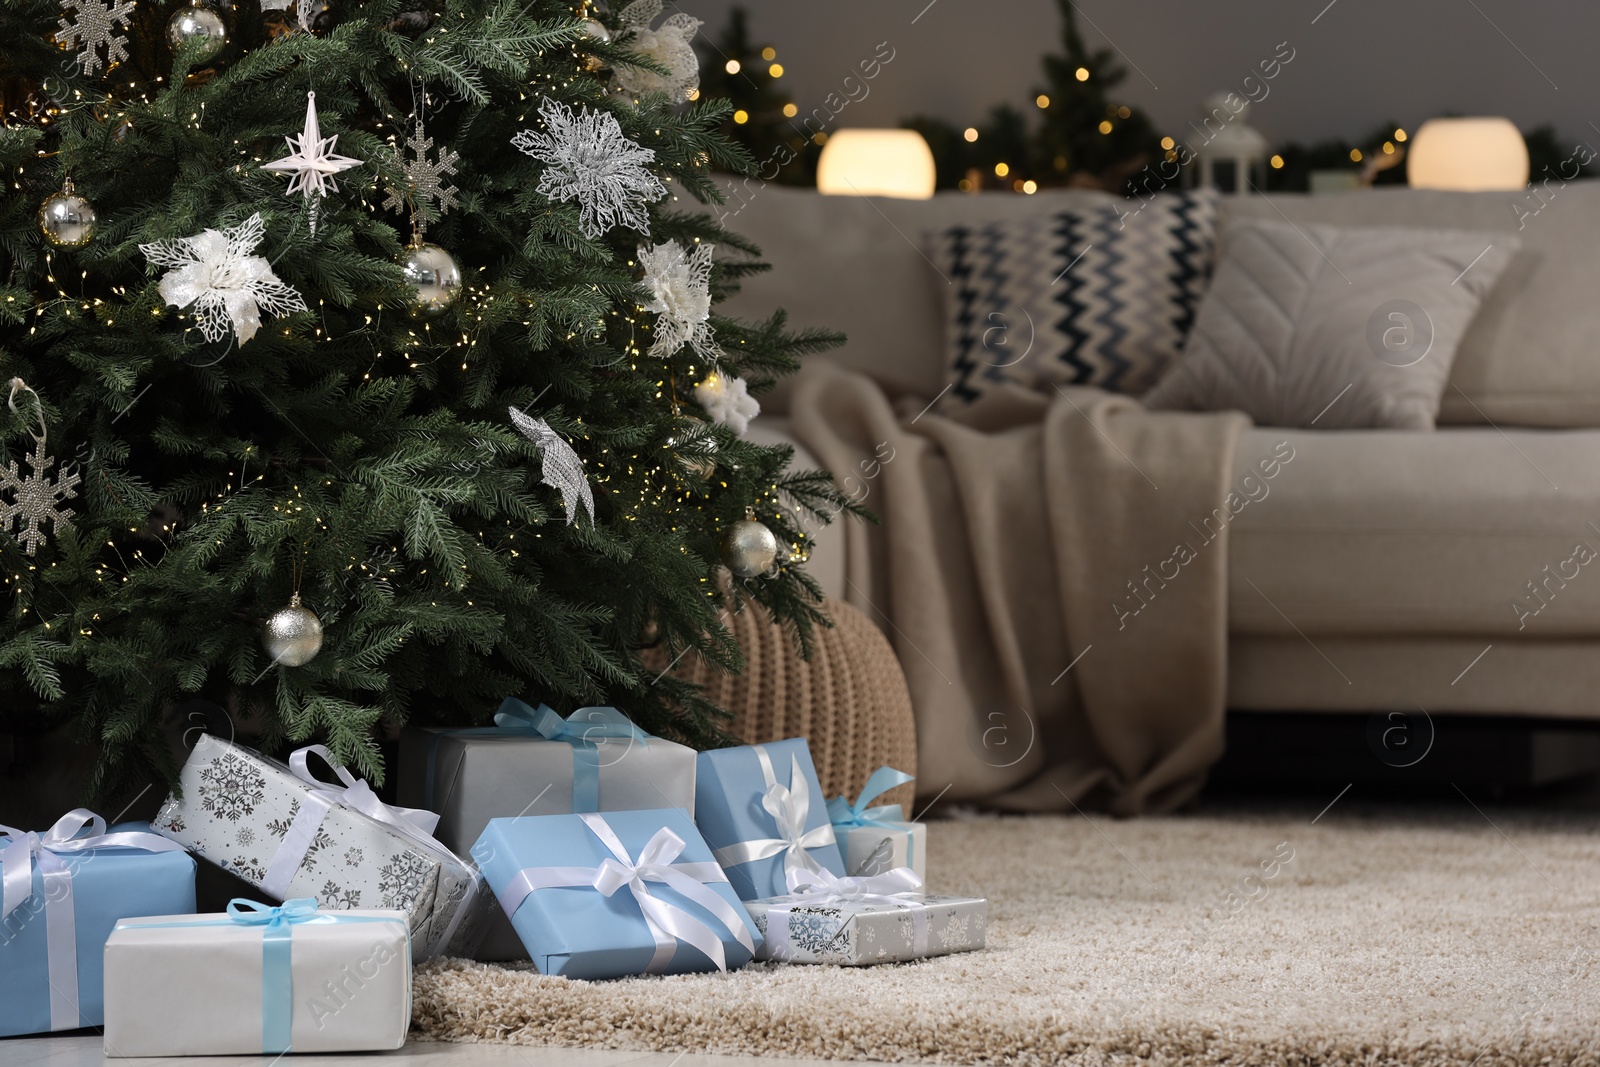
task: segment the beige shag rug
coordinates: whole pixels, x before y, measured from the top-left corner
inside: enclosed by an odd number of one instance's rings
[[[584,983],[465,961],[438,961],[417,971],[415,1024],[421,1035],[459,1041],[961,1064],[1321,1064],[1489,1067],[1600,1063],[1600,838],[1593,817],[1517,815],[1493,809],[1366,810],[1347,798],[1313,825],[1317,811],[1269,816],[1245,812],[1116,821],[1099,816],[978,818],[931,825],[929,883],[939,891],[987,896],[991,905],[988,950],[911,964],[861,968],[755,965],[733,974]]]

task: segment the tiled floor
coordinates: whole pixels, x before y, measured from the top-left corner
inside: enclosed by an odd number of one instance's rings
[[[282,1057],[284,1067],[448,1067],[669,1067],[814,1067],[819,1061],[766,1059],[690,1054],[670,1054],[478,1044],[452,1044],[412,1041],[398,1051],[339,1056],[304,1056]],[[0,1064],[4,1067],[101,1067],[105,1064],[129,1064],[133,1067],[240,1067],[271,1064],[275,1058],[219,1057],[168,1059],[106,1060],[99,1037],[64,1035],[0,1039]]]

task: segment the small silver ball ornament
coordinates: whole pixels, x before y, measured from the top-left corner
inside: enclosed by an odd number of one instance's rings
[[[442,247],[429,243],[415,242],[404,250],[399,261],[404,277],[414,294],[412,307],[413,313],[425,318],[435,318],[448,309],[456,300],[462,281],[459,267],[451,255]]]
[[[302,606],[299,595],[295,593],[289,606],[275,613],[268,619],[263,634],[263,644],[273,661],[286,667],[298,667],[310,662],[320,651],[323,640],[323,626],[316,614]]]
[[[747,518],[735,523],[726,531],[721,546],[724,563],[734,575],[740,578],[751,578],[766,574],[772,569],[777,561],[779,545],[776,537],[770,529],[755,519],[753,510],[747,509]]]
[[[191,48],[190,57],[197,62],[205,62],[214,58],[221,52],[227,41],[227,28],[221,16],[209,8],[197,5],[179,9],[168,21],[166,35],[169,43],[175,54]]]
[[[673,452],[680,467],[693,478],[703,481],[709,479],[716,471],[717,442],[709,433],[704,421],[692,415],[680,415],[675,418],[673,427],[664,441],[665,446]]]
[[[87,199],[76,193],[71,179],[67,178],[59,191],[46,199],[40,206],[38,219],[40,230],[49,242],[57,247],[76,248],[86,245],[92,238],[97,219],[96,210]]]

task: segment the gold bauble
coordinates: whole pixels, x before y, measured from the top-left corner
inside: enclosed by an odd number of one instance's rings
[[[405,279],[413,291],[412,313],[427,318],[434,318],[442,314],[455,302],[462,284],[460,269],[451,255],[442,247],[429,243],[415,242],[404,250],[399,261]]]
[[[168,22],[166,36],[174,54],[190,49],[189,58],[196,62],[206,62],[216,57],[227,43],[227,28],[221,16],[209,8],[197,4],[177,11]]]
[[[752,578],[768,573],[776,563],[779,550],[778,540],[771,530],[753,517],[753,512],[747,512],[747,518],[734,523],[726,532],[721,545],[723,561],[732,573],[739,578]]]
[[[310,662],[320,651],[323,640],[323,626],[317,615],[301,605],[299,594],[294,594],[289,606],[273,614],[268,620],[263,632],[263,643],[274,663],[289,667],[298,667]]]
[[[43,235],[56,247],[75,248],[85,246],[92,239],[97,219],[96,211],[88,200],[76,193],[70,177],[64,180],[62,188],[42,202],[38,214],[38,224]]]

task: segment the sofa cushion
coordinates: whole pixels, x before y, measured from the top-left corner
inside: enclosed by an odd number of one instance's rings
[[[995,387],[1010,384],[1049,393],[1054,385],[1088,385],[1134,395],[1143,394],[1180,355],[1210,276],[1215,248],[1216,194],[1207,192],[1157,196],[1146,203],[1118,203],[1036,219],[948,227],[928,235],[927,244],[935,270],[951,283],[943,291],[946,386],[939,403],[942,411],[957,416]]]
[[[1229,225],[1214,281],[1202,304],[1188,349],[1144,399],[1151,409],[1242,410],[1263,426],[1432,429],[1457,347],[1484,294],[1491,290],[1515,250],[1515,240],[1498,234],[1399,228],[1342,228],[1277,221],[1239,220]]]
[[[1235,458],[1236,480],[1252,498],[1230,522],[1229,631],[1242,635],[1475,635],[1543,639],[1600,636],[1600,430],[1551,431],[1457,428],[1422,434],[1388,430],[1331,432],[1256,428],[1241,436]],[[1275,457],[1282,441],[1294,452],[1272,479],[1243,483],[1262,459]]]
[[[1600,180],[1563,181],[1555,170],[1571,171],[1564,166],[1535,177],[1538,186],[1515,192],[1464,193],[1389,187],[1325,196],[1282,195],[1225,198],[1224,229],[1229,219],[1289,219],[1299,225],[1386,226],[1497,231],[1521,237],[1521,248],[1495,289],[1488,295],[1461,344],[1441,410],[1440,423],[1565,427],[1600,426],[1600,301],[1593,298],[1600,287]]]
[[[829,359],[874,378],[893,396],[909,394],[932,400],[943,387],[941,290],[947,287],[919,245],[927,231],[955,225],[1025,220],[1110,204],[1109,194],[1089,191],[1048,192],[1032,196],[943,194],[925,201],[821,195],[812,190],[786,188],[749,179],[727,185],[728,203],[707,209],[728,228],[754,242],[774,269],[743,280],[741,291],[717,307],[718,313],[743,318],[765,318],[778,308],[787,308],[793,326],[833,329],[848,335],[843,347],[813,359]],[[787,410],[788,381],[761,399],[765,410],[781,413]],[[718,258],[737,255],[730,248],[718,248]]]

